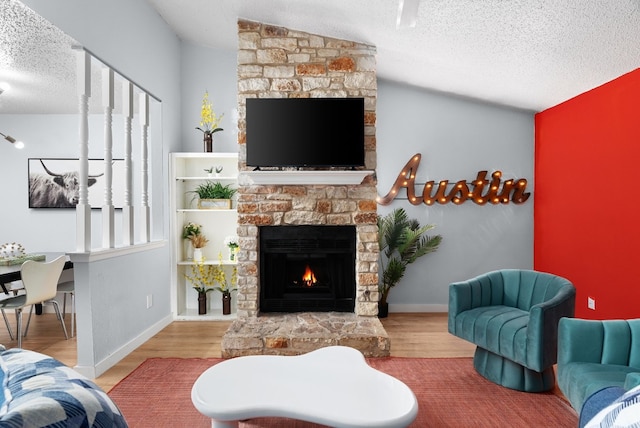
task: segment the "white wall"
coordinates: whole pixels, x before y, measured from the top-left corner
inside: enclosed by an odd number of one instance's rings
[[[421,153],[422,157],[416,180],[416,193],[421,196],[424,183],[428,180],[473,181],[480,170],[488,170],[489,174],[500,169],[506,178],[527,178],[529,191],[533,191],[534,118],[532,113],[437,93],[383,80],[378,81],[377,127],[378,191],[380,196],[386,195],[406,162],[416,153]],[[467,279],[484,272],[501,268],[533,268],[533,194],[524,204],[490,205],[481,206],[469,201],[459,205],[450,204],[429,206],[422,204],[415,206],[398,197],[390,206],[379,206],[379,214],[383,215],[398,207],[404,207],[411,218],[416,218],[423,224],[431,223],[437,225],[433,232],[443,236],[443,241],[438,251],[423,257],[408,267],[405,277],[389,294],[390,311],[446,311],[448,302],[448,285],[454,281]]]

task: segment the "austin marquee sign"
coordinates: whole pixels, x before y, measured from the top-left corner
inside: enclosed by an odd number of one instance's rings
[[[489,180],[487,171],[479,171],[475,180],[471,182],[464,180],[457,181],[449,191],[449,180],[443,180],[436,184],[435,181],[428,181],[424,186],[421,197],[416,195],[415,178],[422,154],[416,154],[409,160],[400,173],[390,191],[383,197],[378,197],[377,202],[382,205],[388,205],[396,198],[400,189],[405,187],[408,200],[411,204],[416,205],[422,203],[429,205],[436,203],[442,204],[453,203],[458,205],[470,200],[482,206],[487,203],[496,204],[507,204],[511,202],[518,204],[524,203],[529,197],[530,193],[526,191],[527,179],[510,179],[502,182],[502,171],[493,171]]]

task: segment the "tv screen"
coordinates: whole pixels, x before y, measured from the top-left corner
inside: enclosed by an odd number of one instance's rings
[[[246,102],[246,165],[254,167],[351,167],[364,166],[364,98],[289,98],[285,99],[257,98],[248,98]]]

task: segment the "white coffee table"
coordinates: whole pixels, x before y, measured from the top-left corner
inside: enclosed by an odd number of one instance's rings
[[[418,405],[415,395],[403,382],[369,366],[361,352],[353,348],[342,346],[330,346],[297,356],[271,356],[265,355],[238,357],[221,362],[208,369],[196,380],[191,393],[192,402],[198,411],[212,419],[212,427],[219,428],[237,427],[239,421],[259,417],[284,417],[336,427],[361,428],[388,427],[406,427],[417,417]]]

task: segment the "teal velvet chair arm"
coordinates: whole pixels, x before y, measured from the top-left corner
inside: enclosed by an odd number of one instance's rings
[[[575,310],[575,296],[576,292],[574,286],[568,283],[561,288],[553,298],[544,302],[534,305],[530,310],[528,329],[528,359],[527,366],[533,370],[541,371],[555,364],[557,360],[558,326],[560,319],[564,317],[572,317]]]

